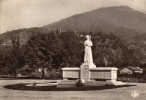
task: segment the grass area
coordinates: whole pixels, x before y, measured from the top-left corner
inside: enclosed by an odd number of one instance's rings
[[[16,99],[23,100],[91,100],[128,100],[145,100],[146,96],[146,84],[144,83],[131,83],[129,84],[133,84],[136,86],[124,87],[112,88],[96,89],[99,88],[104,88],[102,87],[97,87],[93,89],[87,91],[83,90],[78,91],[76,90],[71,90],[71,89],[67,91],[59,90],[61,91],[43,91],[33,90],[33,91],[25,88],[24,87],[25,91],[22,89],[9,89],[4,87],[7,86],[17,86],[23,83],[34,82],[52,82],[52,80],[0,80],[0,100],[18,100]]]
[[[41,83],[33,83],[32,86],[27,86],[31,83],[28,84],[28,83],[23,84],[25,83],[19,83],[21,84],[16,84],[3,86],[7,89],[19,90],[23,90],[38,91],[84,91],[99,90],[112,89],[116,88],[127,87],[133,86],[135,85],[130,85],[116,86],[110,86],[106,85],[100,86],[80,86],[80,87],[73,85],[75,84],[71,84],[67,85],[66,83],[66,86],[59,86],[59,87],[56,85],[51,85],[50,87],[49,83],[47,87],[47,85],[43,86],[37,86],[36,85]],[[43,85],[43,83],[41,84]]]

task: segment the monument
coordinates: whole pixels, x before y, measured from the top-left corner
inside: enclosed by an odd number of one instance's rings
[[[80,67],[80,78],[82,82],[85,82],[90,80],[90,68],[96,68],[96,66],[93,62],[92,49],[91,47],[93,46],[91,39],[92,38],[88,35],[86,35],[86,39],[84,43],[84,48],[85,46],[84,51],[84,61]]]
[[[92,50],[92,48],[91,48],[93,45],[91,40],[91,36],[87,35],[86,34],[86,39],[84,43],[84,61],[81,65],[79,69],[79,67],[66,68],[62,68],[63,74],[63,79],[80,79],[81,81],[81,82],[85,83],[92,80],[99,80],[97,81],[101,80],[107,82],[107,84],[114,85],[118,85],[123,83],[117,81],[117,71],[118,69],[114,67],[96,67],[96,66],[93,61]]]
[[[83,51],[85,52],[84,55],[84,61],[83,65],[88,65],[90,69],[91,68],[96,68],[96,66],[93,62],[92,49],[91,48],[93,45],[91,40],[91,36],[87,35],[86,36],[86,41],[84,43],[85,50]]]

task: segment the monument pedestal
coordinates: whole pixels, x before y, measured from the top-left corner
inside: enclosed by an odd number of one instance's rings
[[[62,68],[63,72],[63,79],[78,79],[93,80],[117,80],[117,70],[119,69],[112,67],[103,67],[89,68],[83,64],[79,67],[81,68],[73,67],[75,68]]]
[[[82,83],[84,83],[90,80],[90,70],[88,65],[84,63],[80,66],[80,79]]]
[[[101,84],[101,83],[107,85],[113,85],[117,86],[119,85],[123,85],[127,84],[119,81],[117,81],[117,70],[119,69],[112,67],[103,67],[89,68],[89,66],[87,65],[82,64],[80,67],[81,68],[65,68],[61,69],[63,70],[63,79],[76,79],[76,80],[80,79],[81,83],[85,84],[88,83],[94,83],[96,82],[91,82],[95,80]]]

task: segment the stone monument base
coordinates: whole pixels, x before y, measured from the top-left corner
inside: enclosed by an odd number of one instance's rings
[[[90,72],[89,65],[84,63],[80,66],[80,74],[79,72],[80,75],[80,79],[81,83],[86,83],[86,81],[90,81]]]
[[[119,69],[112,67],[98,67],[94,68],[89,68],[89,74],[90,80],[117,80],[117,70]],[[73,67],[75,68],[62,68],[63,74],[63,79],[80,79],[81,77],[80,73],[80,71],[81,73],[80,68]]]
[[[82,64],[80,68],[73,67],[75,68],[62,68],[63,74],[63,79],[65,80],[70,79],[74,79],[78,80],[79,79],[84,82],[86,83],[84,84],[96,83],[101,84],[101,83],[105,85],[113,85],[115,86],[126,85],[126,83],[119,81],[117,81],[117,71],[118,69],[114,67],[100,67],[92,68],[88,68],[88,66],[83,65]],[[96,82],[94,81],[95,79],[96,81]]]

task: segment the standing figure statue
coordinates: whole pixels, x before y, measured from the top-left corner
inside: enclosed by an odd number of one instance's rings
[[[84,57],[84,64],[88,65],[90,69],[91,68],[96,68],[96,66],[93,62],[92,49],[91,48],[93,45],[91,40],[91,36],[87,35],[86,34],[86,39],[84,43],[85,50]]]

